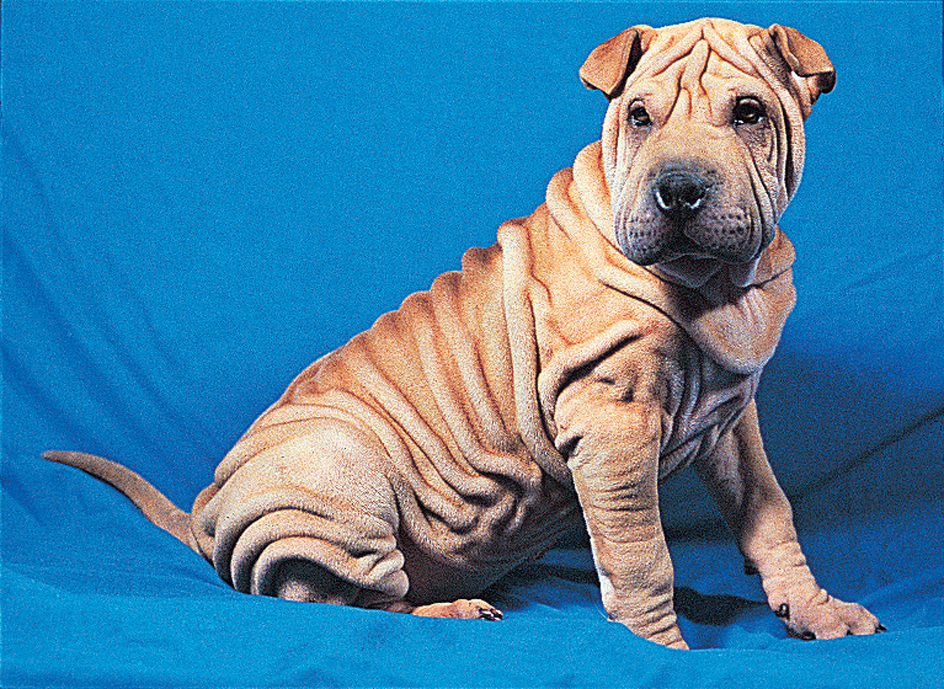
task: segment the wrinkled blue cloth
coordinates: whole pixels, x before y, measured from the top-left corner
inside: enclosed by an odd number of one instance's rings
[[[944,687],[944,267],[942,257],[941,3],[583,4],[44,2],[9,0],[3,6],[3,243],[2,686],[654,686]],[[767,450],[795,509],[801,541],[820,583],[838,597],[866,604],[890,630],[880,635],[810,643],[787,638],[695,478],[685,474],[663,486],[663,511],[676,570],[676,603],[692,653],[663,650],[606,620],[588,549],[579,536],[503,578],[485,597],[507,613],[501,623],[440,620],[239,595],[198,555],[146,521],[124,497],[83,473],[38,459],[45,449],[78,449],[119,460],[142,474],[185,510],[240,434],[307,363],[339,345],[445,270],[456,269],[465,247],[491,245],[498,223],[532,212],[552,175],[598,136],[606,101],[581,87],[576,72],[589,50],[632,24],[665,25],[703,15],[794,27],[823,44],[838,70],[838,86],[816,105],[807,127],[807,165],[802,186],[780,224],[797,247],[798,304],[758,393]]]

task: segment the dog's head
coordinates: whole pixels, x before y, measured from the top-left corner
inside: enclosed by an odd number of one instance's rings
[[[631,28],[595,49],[580,70],[581,79],[590,88],[600,89],[610,101],[603,132],[604,167],[611,194],[615,236],[621,250],[632,261],[652,268],[669,279],[696,288],[725,267],[735,284],[750,285],[759,257],[775,236],[777,222],[796,190],[802,172],[804,153],[803,122],[819,95],[833,88],[836,74],[822,47],[795,30],[775,25],[766,29],[718,19],[706,19],[658,30],[643,25]]]

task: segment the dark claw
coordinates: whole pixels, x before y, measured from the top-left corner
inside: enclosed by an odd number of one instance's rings
[[[745,561],[744,564],[744,573],[749,576],[758,574],[758,570],[756,566],[751,562]]]
[[[503,620],[503,615],[499,610],[480,607],[477,610],[479,618],[485,620],[492,621]]]
[[[816,639],[816,635],[812,631],[804,630],[800,635],[800,639],[807,641]]]
[[[883,624],[879,623],[876,627],[875,629],[876,633],[882,633],[887,631],[887,629]]]
[[[788,604],[785,603],[780,605],[778,609],[774,612],[776,616],[781,619],[789,619],[790,613],[790,609]]]

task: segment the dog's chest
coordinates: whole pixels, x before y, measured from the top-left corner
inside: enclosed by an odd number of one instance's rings
[[[566,462],[566,443],[561,442],[559,425],[576,413],[591,419],[585,422],[599,434],[617,437],[633,431],[619,426],[633,423],[609,420],[636,418],[632,408],[659,414],[659,476],[660,480],[712,451],[721,436],[731,428],[755,394],[761,371],[745,375],[727,370],[700,349],[682,329],[652,306],[633,300],[619,308],[598,299],[593,302],[598,319],[587,315],[575,326],[575,319],[549,319],[543,324],[545,351],[538,387],[550,431]],[[580,337],[580,331],[592,333]]]
[[[667,381],[668,394],[662,409],[662,429],[659,474],[660,480],[713,451],[719,440],[739,418],[756,392],[760,374],[738,374],[727,371],[697,350],[678,364],[679,378]]]

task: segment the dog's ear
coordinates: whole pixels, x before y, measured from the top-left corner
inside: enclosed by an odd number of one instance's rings
[[[651,27],[640,25],[628,29],[594,49],[581,67],[579,74],[582,81],[587,88],[600,90],[611,100],[619,95],[629,74],[634,70],[648,43],[648,32],[652,31]]]
[[[783,58],[796,75],[806,78],[810,93],[811,103],[816,101],[820,94],[829,92],[834,88],[836,81],[835,69],[821,45],[794,29],[774,24],[767,31]]]

